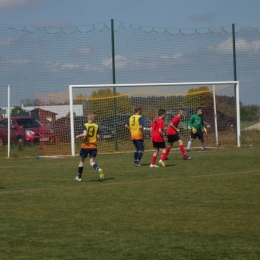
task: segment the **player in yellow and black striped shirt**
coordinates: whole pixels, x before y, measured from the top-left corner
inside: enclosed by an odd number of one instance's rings
[[[83,137],[80,153],[80,160],[78,170],[78,175],[76,178],[77,181],[81,181],[81,180],[83,169],[85,159],[89,154],[90,161],[90,165],[96,170],[100,173],[100,179],[102,180],[104,179],[104,175],[102,170],[94,161],[94,159],[97,155],[97,140],[100,136],[99,135],[99,128],[97,124],[95,122],[95,116],[96,116],[95,112],[89,112],[88,115],[88,122],[84,124],[82,128],[83,132],[82,134],[76,136],[76,139]]]

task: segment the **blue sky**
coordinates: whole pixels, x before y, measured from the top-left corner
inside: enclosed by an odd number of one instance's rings
[[[128,23],[158,27],[175,28],[210,28],[214,27],[227,26],[233,23],[240,25],[252,27],[260,27],[260,21],[259,16],[260,4],[260,0],[174,0],[79,0],[0,0],[0,25],[8,25],[42,27],[74,26],[108,22],[112,19]]]

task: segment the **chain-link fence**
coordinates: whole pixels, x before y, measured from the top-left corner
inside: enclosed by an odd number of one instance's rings
[[[260,30],[238,26],[232,32],[232,26],[228,27],[203,30],[194,30],[188,33],[182,30],[149,28],[116,22],[112,31],[110,24],[77,27],[57,28],[23,28],[0,26],[0,67],[1,71],[0,82],[0,117],[7,118],[7,86],[11,84],[11,116],[28,116],[38,119],[43,117],[39,115],[43,106],[39,107],[39,101],[36,94],[48,94],[48,99],[44,105],[52,106],[67,105],[66,97],[58,103],[56,97],[58,92],[62,93],[67,90],[69,85],[92,84],[134,83],[191,82],[222,81],[231,81],[236,78],[240,83],[241,121],[241,137],[242,145],[260,141],[260,72]],[[33,145],[23,147],[26,142],[12,143],[13,155],[41,154],[41,146]],[[68,112],[47,109],[44,125],[49,126],[61,118],[67,116]],[[4,122],[0,123],[0,156],[6,156],[6,148],[3,136],[6,130]],[[233,102],[228,97],[225,102]],[[39,137],[42,141],[46,141],[45,137]],[[52,140],[50,132],[48,141]]]

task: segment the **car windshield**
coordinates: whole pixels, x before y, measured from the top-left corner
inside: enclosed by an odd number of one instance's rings
[[[145,117],[142,117],[144,122],[144,125],[149,126],[151,125],[152,121],[149,119]]]
[[[33,118],[24,118],[22,119],[18,119],[16,120],[18,125],[23,127],[24,128],[36,128],[41,127],[41,126],[40,122]]]
[[[175,113],[167,113],[165,119],[165,123],[168,123],[166,124],[170,123],[170,122],[175,115]]]

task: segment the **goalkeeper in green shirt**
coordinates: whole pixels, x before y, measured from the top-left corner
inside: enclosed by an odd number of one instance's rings
[[[201,141],[201,144],[202,150],[205,150],[205,145],[204,140],[203,133],[207,134],[207,130],[205,124],[204,125],[203,114],[202,108],[198,108],[196,113],[192,115],[189,121],[189,125],[191,129],[190,138],[189,142],[188,140],[187,151],[190,152],[190,150],[193,140],[197,138]]]

